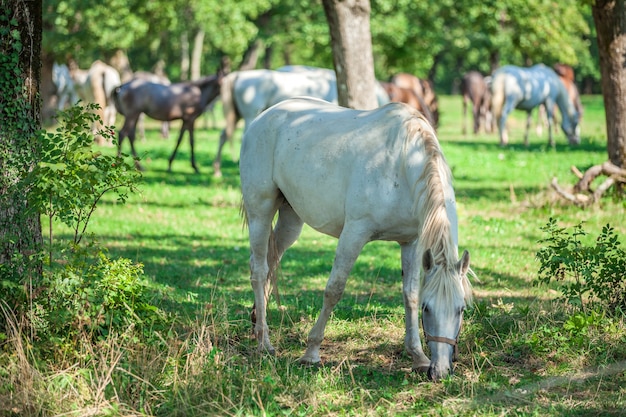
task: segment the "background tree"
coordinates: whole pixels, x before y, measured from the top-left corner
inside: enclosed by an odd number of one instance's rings
[[[0,170],[3,174],[0,180],[0,288],[19,291],[33,279],[41,275],[41,262],[34,256],[40,252],[42,241],[42,234],[39,213],[30,207],[26,198],[26,176],[33,168],[37,146],[36,140],[40,125],[40,102],[38,94],[40,77],[42,32],[41,31],[42,1],[3,0],[0,12],[0,133]]]
[[[339,105],[359,109],[372,109],[378,106],[375,93],[375,77],[374,72],[369,18],[371,10],[369,0],[323,0],[324,8],[328,22],[335,70],[337,79],[338,97]]]
[[[599,60],[607,126],[608,156],[611,163],[621,168],[626,168],[626,33],[626,0],[596,0],[592,5],[592,10],[597,33],[599,53]]]

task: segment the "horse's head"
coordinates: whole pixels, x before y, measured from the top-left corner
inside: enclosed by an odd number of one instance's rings
[[[423,256],[422,264],[424,273],[421,296],[422,325],[426,341],[431,351],[431,360],[428,372],[429,377],[436,381],[452,373],[453,369],[452,363],[456,358],[459,337],[466,303],[471,300],[471,293],[467,275],[469,271],[470,260],[469,251],[464,251],[463,256],[456,264],[448,265],[436,263],[431,251],[427,250]]]
[[[580,127],[579,125],[580,113],[573,108],[569,114],[569,117],[563,117],[562,121],[561,126],[568,139],[569,145],[577,145],[581,143],[580,134]]]

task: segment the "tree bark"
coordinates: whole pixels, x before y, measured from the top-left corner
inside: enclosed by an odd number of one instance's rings
[[[375,91],[375,79],[370,27],[370,18],[371,8],[369,0],[322,0],[329,27],[338,92],[338,101],[341,106],[359,109],[372,109],[378,106]]]
[[[626,168],[626,33],[626,0],[596,0],[592,6],[592,12],[596,29],[599,53],[599,63],[601,75],[601,80],[606,116],[608,151],[609,161],[614,165],[621,168]]]
[[[9,24],[9,30],[0,33],[0,155],[0,241],[0,279],[15,279],[14,284],[25,284],[41,276],[42,268],[41,262],[31,259],[31,255],[39,253],[42,247],[42,235],[39,213],[31,209],[26,198],[26,178],[36,162],[37,133],[41,126],[41,102],[38,94],[41,80],[42,10],[42,0],[2,0],[1,16],[17,24]]]
[[[196,34],[194,38],[194,43],[192,52],[191,63],[191,80],[196,80],[202,77],[201,71],[202,53],[204,42],[205,32],[201,28]]]
[[[187,81],[189,78],[190,63],[189,48],[189,41],[188,34],[185,30],[181,35],[181,68],[180,77],[181,81]]]

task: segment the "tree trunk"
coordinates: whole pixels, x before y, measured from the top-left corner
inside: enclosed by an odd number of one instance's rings
[[[338,92],[338,101],[341,106],[359,109],[372,109],[378,106],[375,90],[376,81],[374,71],[370,26],[370,16],[371,8],[369,0],[322,0],[329,27]]]
[[[626,11],[625,0],[596,0],[592,7],[592,12],[596,29],[599,53],[599,63],[601,74],[601,80],[606,116],[608,151],[608,156],[611,163],[620,168],[626,168],[626,33]]]
[[[205,34],[204,30],[200,29],[196,34],[194,38],[194,42],[191,59],[191,80],[197,80],[202,76],[201,71],[202,53],[204,41]]]
[[[38,94],[41,80],[42,8],[42,0],[25,1],[21,0],[2,0],[2,6],[0,10],[5,22],[12,21],[17,23],[0,33],[0,170],[0,246],[0,280],[9,279],[15,284],[25,285],[40,276],[42,271],[41,261],[31,260],[31,256],[42,251],[42,237],[39,213],[31,209],[26,198],[27,187],[25,178],[36,162],[37,132],[41,127],[41,102]]]
[[[241,62],[238,68],[239,72],[240,71],[250,70],[255,68],[259,57],[259,51],[262,46],[262,42],[258,39],[256,39],[250,44],[244,54]]]
[[[190,61],[189,52],[189,41],[188,34],[185,30],[181,35],[181,68],[180,77],[181,81],[187,81],[189,78]]]

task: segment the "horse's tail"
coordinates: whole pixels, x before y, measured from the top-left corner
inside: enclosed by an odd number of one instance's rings
[[[233,72],[226,75],[222,78],[220,95],[221,97],[225,122],[225,127],[224,132],[226,140],[230,140],[236,128],[236,124],[240,117],[236,104],[234,94],[234,87],[238,74],[237,72]]]
[[[505,99],[505,82],[506,74],[496,74],[492,77],[491,84],[491,111],[496,121],[500,119]]]
[[[118,112],[124,116],[125,116],[123,102],[120,96],[122,86],[116,86],[111,93],[111,98],[115,107],[117,111]]]

